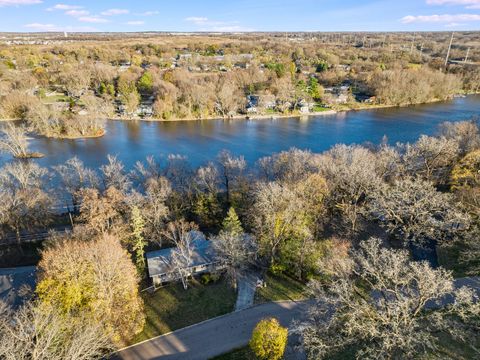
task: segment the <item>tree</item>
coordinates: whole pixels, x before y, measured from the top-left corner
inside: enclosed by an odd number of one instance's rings
[[[459,153],[458,143],[454,140],[450,140],[443,137],[438,138],[425,136],[421,136],[419,140],[413,145],[407,144],[405,153],[403,159],[406,168],[409,174],[413,176],[420,176],[426,180],[430,181],[434,181],[438,183],[446,183],[453,164]]]
[[[138,81],[137,86],[138,90],[142,93],[147,93],[149,94],[153,92],[153,88],[154,82],[153,75],[150,71],[146,71],[140,78]]]
[[[45,305],[31,301],[15,311],[4,306],[0,302],[0,358],[7,360],[31,359],[36,360],[58,360],[69,359],[88,360],[99,359],[113,349],[112,343],[99,324],[93,322],[88,318],[81,315],[77,318],[66,316],[53,306]]]
[[[242,225],[238,217],[234,208],[230,206],[229,212],[228,210],[227,216],[224,220],[222,224],[222,232],[224,232],[229,233],[233,235],[239,235],[243,233],[243,230]]]
[[[315,280],[308,285],[315,300],[306,315],[307,320],[298,325],[296,330],[302,334],[304,346],[310,358],[322,359],[349,349],[355,351],[357,358],[380,359],[413,358],[428,351],[437,351],[441,341],[441,334],[448,333],[467,347],[478,329],[471,326],[475,314],[478,310],[477,300],[472,289],[466,288],[456,288],[451,273],[441,268],[433,269],[425,262],[411,262],[407,251],[382,248],[380,239],[371,239],[360,244],[360,249],[350,252],[354,263],[351,273],[334,278],[327,287]],[[445,301],[446,295],[452,296],[456,301]]]
[[[328,183],[331,197],[330,201],[333,205],[335,210],[339,211],[343,217],[342,219],[349,225],[352,232],[358,232],[360,216],[364,213],[366,202],[366,196],[381,185],[381,180],[376,171],[376,157],[374,153],[363,147],[355,146],[337,145],[324,156],[320,164],[320,173],[324,176]]]
[[[452,195],[438,192],[432,183],[419,179],[406,178],[401,180],[396,180],[391,186],[383,185],[371,194],[372,198],[369,205],[369,210],[372,218],[377,219],[386,227],[387,231],[400,237],[406,242],[411,241],[422,245],[428,239],[433,239],[441,241],[450,239],[469,226],[469,218],[455,207]]]
[[[229,211],[227,217],[224,219],[222,229],[218,235],[211,238],[212,245],[215,251],[216,257],[228,267],[230,276],[235,286],[236,284],[237,272],[243,269],[251,263],[256,252],[256,243],[251,235],[244,233],[241,223],[233,207]]]
[[[189,223],[182,219],[177,221],[171,222],[167,225],[167,229],[164,231],[164,235],[175,247],[171,253],[171,262],[170,260],[171,271],[176,272],[180,278],[185,289],[188,289],[188,278],[192,276],[192,270],[194,247],[195,234],[198,228],[194,223]]]
[[[39,279],[36,291],[40,302],[46,306],[54,306],[60,313],[73,317],[87,317],[96,324],[101,326],[104,333],[117,345],[125,343],[143,329],[144,322],[143,305],[138,290],[138,277],[136,269],[130,258],[129,254],[122,248],[119,240],[111,235],[100,235],[92,240],[84,241],[69,238],[54,243],[42,252],[42,258],[39,264]]]
[[[269,318],[260,321],[254,329],[249,343],[250,347],[259,360],[278,360],[282,359],[288,339],[288,330],[280,325],[277,319],[273,318]]]
[[[28,150],[28,143],[27,139],[26,134],[27,129],[23,126],[16,126],[12,123],[8,123],[0,129],[4,137],[0,137],[0,152],[5,152],[10,153],[13,157],[18,158],[27,158],[30,154]]]
[[[52,214],[52,208],[53,201],[51,195],[44,190],[44,182],[48,174],[47,170],[30,161],[16,161],[11,163],[7,163],[0,171],[0,226],[6,230],[10,230],[15,232],[19,241],[21,231],[26,230],[31,230],[37,227],[44,227],[50,222]]]
[[[230,205],[232,191],[238,188],[240,182],[242,177],[242,174],[246,167],[246,162],[243,156],[239,157],[234,157],[228,150],[222,150],[217,157],[223,184],[225,188],[226,192],[226,199],[227,205]]]
[[[152,177],[146,180],[146,185],[145,196],[142,197],[142,202],[141,206],[142,212],[142,216],[145,222],[144,234],[150,241],[162,246],[162,232],[164,231],[170,212],[169,208],[167,207],[166,203],[172,192],[171,186],[168,180],[163,177]]]
[[[127,173],[125,173],[124,166],[122,162],[118,160],[116,156],[108,155],[107,154],[108,164],[100,166],[100,168],[103,175],[103,182],[106,190],[110,187],[114,187],[121,192],[126,193],[131,186],[131,182],[129,177]]]
[[[80,190],[77,195],[80,203],[80,215],[78,219],[86,224],[92,230],[96,233],[101,233],[114,232],[119,235],[125,236],[129,231],[125,229],[124,216],[127,212],[125,201],[125,196],[120,191],[113,187],[110,187],[102,194],[96,189],[89,188]]]
[[[440,125],[440,135],[448,139],[454,140],[458,143],[461,154],[465,154],[472,151],[477,150],[480,146],[480,132],[477,124],[473,121],[463,121],[454,123],[450,122],[445,122]]]
[[[75,157],[66,161],[65,164],[59,165],[54,167],[55,171],[59,174],[64,190],[71,196],[74,207],[79,205],[77,197],[79,190],[86,188],[97,188],[99,184],[99,180],[97,175],[94,170],[85,167],[82,161]]]
[[[143,274],[145,269],[145,251],[144,249],[147,243],[146,242],[143,235],[145,226],[145,222],[142,216],[138,207],[134,206],[131,213],[131,240],[130,240],[135,259],[135,263],[138,270],[140,274]]]

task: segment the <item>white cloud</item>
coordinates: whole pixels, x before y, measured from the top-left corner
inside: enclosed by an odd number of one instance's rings
[[[185,21],[193,23],[197,25],[203,25],[209,22],[209,19],[205,17],[188,17],[184,19],[186,20]]]
[[[134,15],[143,16],[150,16],[157,15],[161,12],[157,11],[146,11],[142,13],[138,13]]]
[[[0,7],[12,6],[31,5],[35,4],[39,4],[43,2],[42,0],[0,0]]]
[[[85,10],[69,10],[65,12],[65,14],[71,16],[76,17],[80,17],[89,15],[89,11]]]
[[[411,15],[403,17],[400,21],[406,24],[418,22],[423,23],[432,23],[430,22],[441,23],[441,22],[448,23],[471,22],[480,21],[480,15],[474,14],[446,14],[442,15],[430,15],[422,16],[424,15],[416,16]]]
[[[480,9],[480,0],[427,0],[427,4],[432,5],[451,5],[464,6],[469,9]]]
[[[65,11],[72,10],[76,10],[84,8],[82,7],[84,6],[73,5],[61,4],[57,4],[52,7],[48,8],[47,11],[51,11],[60,10]]]
[[[238,21],[229,21],[231,22],[209,20],[211,19],[204,17],[188,17],[183,20],[192,23],[198,26],[200,31],[225,32],[245,32],[254,31],[254,29],[246,28],[240,25],[239,25]]]
[[[102,14],[100,15],[109,16],[113,16],[117,15],[128,14],[130,11],[126,9],[109,9],[100,13]]]
[[[65,32],[63,31],[70,32],[93,32],[98,31],[98,29],[91,27],[83,27],[63,26],[59,26],[52,24],[35,23],[32,23],[24,25],[24,27],[29,29],[33,31],[46,32]]]
[[[93,23],[108,23],[109,21],[109,20],[96,16],[83,16],[78,18],[78,20],[82,22]]]
[[[140,25],[144,25],[146,23],[143,21],[129,21],[124,24],[129,25],[136,26]]]

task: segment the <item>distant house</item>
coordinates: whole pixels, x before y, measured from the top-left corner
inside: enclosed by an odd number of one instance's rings
[[[202,232],[191,232],[194,237],[192,242],[193,246],[193,251],[192,260],[188,267],[193,275],[220,270],[223,266],[221,262],[216,258],[214,250],[210,241],[206,240]],[[152,280],[155,287],[164,284],[164,283],[176,281],[181,279],[179,275],[172,266],[171,261],[173,251],[177,248],[173,247],[146,253],[146,256],[149,275]]]
[[[4,302],[9,306],[15,308],[21,306],[23,303],[29,296],[35,288],[36,282],[36,267],[32,266],[30,267],[21,267],[0,269],[0,301]]]

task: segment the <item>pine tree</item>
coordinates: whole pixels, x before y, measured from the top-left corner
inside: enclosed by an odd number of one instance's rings
[[[146,245],[143,235],[143,231],[145,226],[145,223],[143,218],[138,207],[134,206],[132,210],[131,219],[131,224],[132,234],[131,232],[132,249],[134,253],[136,266],[140,274],[143,274],[145,267],[145,259],[144,255],[145,253],[144,249]]]
[[[238,217],[234,208],[230,206],[229,212],[228,210],[227,216],[224,220],[222,224],[222,231],[236,235],[241,235],[244,231],[242,225]]]

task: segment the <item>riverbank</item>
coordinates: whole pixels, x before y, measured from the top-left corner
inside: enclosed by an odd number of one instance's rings
[[[313,112],[302,114],[298,112],[286,113],[257,114],[241,115],[237,115],[226,117],[213,116],[200,118],[175,118],[171,119],[153,118],[142,118],[138,117],[134,118],[124,117],[119,117],[109,118],[109,120],[118,121],[134,121],[157,122],[175,122],[213,120],[266,120],[286,118],[303,118],[334,115],[339,113],[346,112],[395,108],[406,108],[414,106],[425,105],[450,101],[457,97],[475,95],[479,95],[480,93],[468,93],[456,94],[447,99],[435,99],[420,103],[414,103],[397,105],[389,104],[374,104],[356,103],[354,106],[350,105],[338,105],[328,110]]]
[[[314,116],[323,116],[334,115],[339,112],[335,110],[326,110],[319,112],[313,112],[306,114],[293,113],[287,114],[280,113],[264,114],[238,115],[226,117],[213,116],[209,117],[199,118],[176,118],[172,119],[152,118],[129,118],[123,117],[109,118],[109,120],[118,121],[134,121],[157,122],[177,122],[192,121],[215,120],[261,120],[283,118],[309,117]]]

